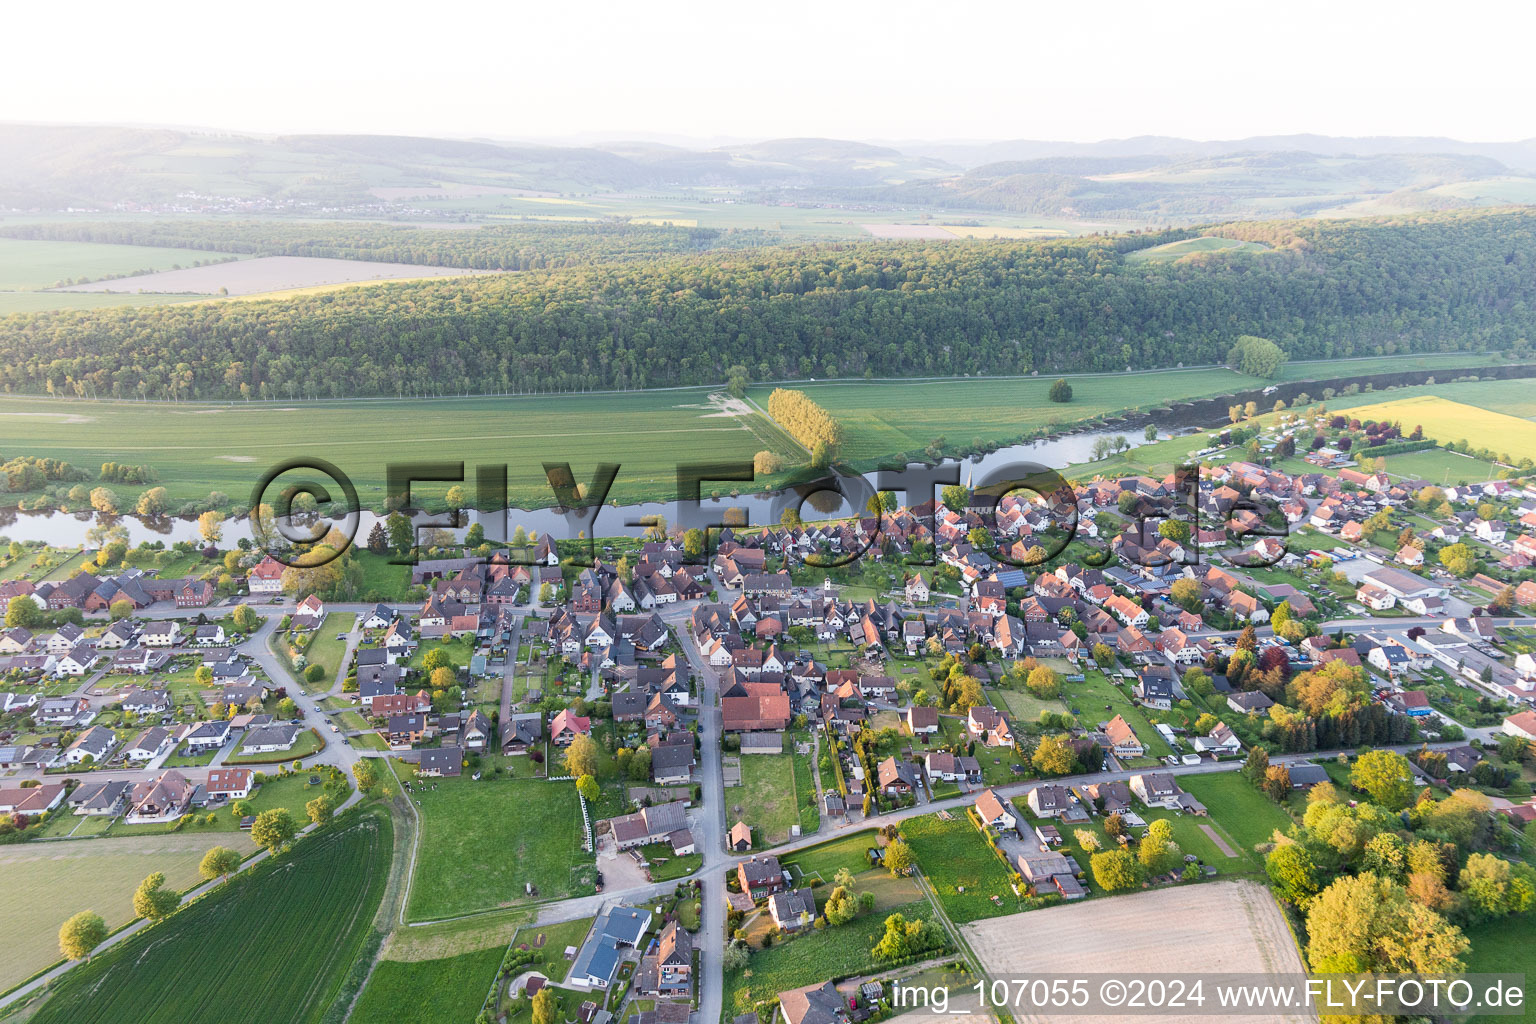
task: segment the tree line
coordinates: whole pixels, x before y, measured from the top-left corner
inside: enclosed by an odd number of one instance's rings
[[[800,444],[814,453],[819,449],[834,452],[845,442],[845,432],[842,424],[802,391],[789,389],[777,388],[769,395],[768,413]]]
[[[1244,334],[1270,339],[1292,360],[1421,351],[1506,350],[1526,354],[1536,318],[1536,209],[1242,228],[1291,240],[1260,259],[1210,256],[1194,262],[1126,263],[1127,247],[1155,243],[1160,234],[1025,242],[827,244],[646,258],[522,274],[406,282],[272,300],[18,314],[0,321],[0,384],[6,391],[123,398],[283,399],[579,390],[721,383],[739,365],[754,381],[811,377],[998,374],[1222,363]]]

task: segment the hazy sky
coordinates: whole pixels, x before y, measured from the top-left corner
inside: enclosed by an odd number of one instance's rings
[[[1528,52],[1536,9],[1527,3],[1288,2],[1027,2],[999,3],[733,2],[341,3],[316,0],[233,4],[158,0],[137,4],[13,4],[4,14],[9,44],[0,67],[0,120],[196,125],[262,132],[367,132],[536,138],[673,134],[698,138],[820,136],[868,139],[1051,139],[1083,141],[1150,133],[1214,139],[1299,132],[1339,135],[1424,134],[1492,142],[1536,135]]]

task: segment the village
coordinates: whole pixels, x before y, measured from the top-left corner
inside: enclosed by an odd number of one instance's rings
[[[1506,479],[1451,485],[1400,477],[1333,444],[1362,428],[1383,443],[1396,435],[1324,417],[1290,421],[1244,457],[1187,473],[1088,481],[1069,496],[946,490],[943,500],[873,509],[862,518],[614,539],[586,566],[576,543],[540,534],[486,553],[452,542],[422,553],[407,570],[412,601],[359,603],[297,592],[283,562],[252,551],[226,594],[198,575],[165,580],[140,569],[0,584],[0,806],[9,834],[28,843],[97,841],[163,828],[250,831],[261,811],[282,806],[317,827],[366,796],[348,780],[393,776],[427,825],[410,900],[426,919],[524,903],[559,946],[514,947],[486,1010],[511,1021],[555,999],[565,1019],[840,1024],[890,1012],[890,984],[911,974],[983,972],[959,935],[971,921],[1109,896],[1120,888],[1096,858],[1136,850],[1136,889],[1264,874],[1254,848],[1301,814],[1315,786],[1350,788],[1352,766],[1367,748],[1406,754],[1414,787],[1442,797],[1455,786],[1481,791],[1499,828],[1521,833],[1536,817],[1529,744],[1536,740],[1536,484]],[[437,824],[509,854],[474,868],[435,844]],[[918,925],[871,945],[851,922],[872,913]],[[804,975],[804,944],[824,946],[834,979]],[[1297,438],[1322,438],[1298,460]]]

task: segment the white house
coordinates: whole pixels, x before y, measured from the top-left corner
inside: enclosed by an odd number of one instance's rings
[[[989,788],[978,794],[975,805],[976,812],[985,826],[1005,830],[1012,830],[1016,828],[1018,819],[1005,802],[997,796],[993,790]]]
[[[145,646],[158,647],[167,647],[172,646],[178,641],[182,626],[175,620],[155,620],[146,625],[141,635],[141,641]]]
[[[1214,727],[1208,736],[1194,737],[1193,744],[1197,752],[1214,754],[1220,756],[1234,755],[1240,752],[1242,748],[1241,743],[1231,729],[1223,722]]]
[[[112,730],[103,726],[93,726],[77,736],[64,753],[64,761],[70,765],[85,763],[101,764],[115,747],[117,742],[115,734]]]
[[[280,594],[282,590],[282,574],[286,567],[268,555],[257,565],[251,569],[248,578],[248,589],[252,595],[262,594],[271,595]]]

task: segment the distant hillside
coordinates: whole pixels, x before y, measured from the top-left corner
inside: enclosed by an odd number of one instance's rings
[[[165,202],[190,191],[266,201],[301,198],[319,202],[378,202],[373,189],[405,189],[449,183],[474,187],[567,191],[597,191],[713,187],[858,187],[952,174],[958,170],[933,159],[854,142],[813,139],[780,140],[700,152],[651,144],[617,144],[612,147],[559,147],[484,141],[367,135],[313,135],[270,138],[154,129],[0,125],[0,206],[30,208]]]
[[[1536,141],[1477,145],[1441,139],[1335,139],[1307,135],[1209,143],[1152,136],[1082,145],[1023,141],[970,145],[885,146],[839,139],[780,139],[701,149],[634,140],[569,147],[500,141],[369,135],[252,136],[165,129],[0,125],[0,208],[39,213],[70,209],[171,213],[421,216],[425,200],[433,219],[483,219],[510,195],[530,197],[512,216],[559,217],[562,197],[686,196],[700,201],[891,210],[899,221],[912,211],[951,210],[1101,222],[1191,224],[1216,218],[1366,214],[1525,202],[1536,195]]]

